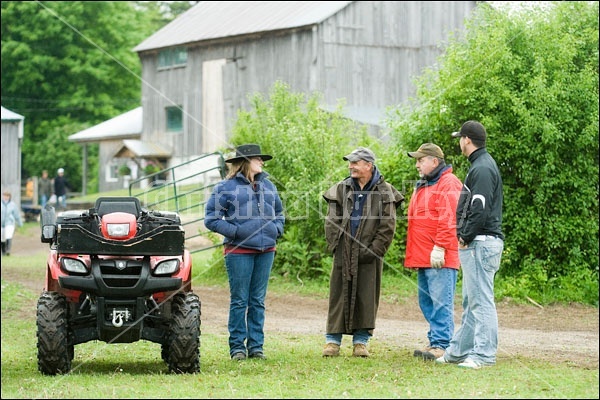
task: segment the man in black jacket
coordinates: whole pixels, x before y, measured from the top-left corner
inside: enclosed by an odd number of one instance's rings
[[[57,198],[57,208],[61,208],[66,211],[67,205],[67,190],[71,189],[70,185],[64,176],[64,169],[60,167],[57,171],[57,175],[54,179],[54,193]]]
[[[464,368],[478,369],[482,366],[495,365],[498,340],[498,325],[496,308],[494,300],[494,277],[499,268],[504,244],[504,236],[501,229],[502,221],[503,186],[499,170],[495,161],[486,149],[487,134],[483,125],[476,121],[466,121],[458,132],[454,132],[452,136],[460,139],[460,147],[463,155],[467,156],[471,165],[464,182],[457,206],[457,233],[463,277],[462,295],[463,301],[463,311],[460,328],[454,335],[444,355],[435,360],[439,363],[455,363]]]

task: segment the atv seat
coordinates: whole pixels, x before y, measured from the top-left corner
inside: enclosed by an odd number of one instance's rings
[[[95,207],[97,213],[100,218],[107,214],[115,212],[122,212],[134,215],[136,219],[140,217],[141,213],[141,206],[138,198],[132,197],[100,197],[96,200]]]

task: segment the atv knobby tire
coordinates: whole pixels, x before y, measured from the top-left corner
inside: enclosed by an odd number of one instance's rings
[[[192,293],[176,294],[173,299],[172,310],[172,316],[167,343],[163,347],[162,352],[163,360],[166,356],[166,361],[170,372],[179,373],[195,373],[200,371],[200,326],[201,306],[199,298],[196,294]]]
[[[44,291],[38,299],[37,308],[37,327],[38,369],[42,374],[49,375],[63,374],[68,373],[71,369],[71,364],[74,354],[74,346],[68,344],[68,314],[67,304],[65,296],[56,292],[48,292]]]

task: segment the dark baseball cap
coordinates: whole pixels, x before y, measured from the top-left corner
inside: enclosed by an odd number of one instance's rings
[[[425,143],[420,146],[418,150],[413,152],[407,152],[408,156],[414,158],[419,159],[426,156],[431,156],[443,159],[444,157],[444,153],[440,147],[432,143]]]
[[[359,147],[351,153],[343,157],[344,161],[356,162],[360,160],[363,160],[367,162],[374,163],[375,161],[375,156],[373,152],[369,149],[364,147]]]
[[[459,131],[451,133],[451,136],[455,138],[464,137],[468,137],[473,140],[484,142],[486,141],[487,135],[485,128],[482,124],[477,121],[469,120],[464,123],[461,127]]]

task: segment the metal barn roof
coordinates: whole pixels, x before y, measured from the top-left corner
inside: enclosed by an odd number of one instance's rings
[[[68,139],[75,142],[95,142],[99,140],[108,139],[139,138],[142,132],[143,112],[142,106],[132,110],[111,119],[89,128],[69,136]]]
[[[295,28],[319,23],[328,18],[347,6],[351,1],[216,1],[201,1],[138,45],[133,50],[137,52],[160,48],[170,47],[184,44],[213,39],[270,31]]]
[[[1,120],[4,121],[19,121],[24,120],[24,116],[21,115],[7,109],[0,105],[1,109]]]

